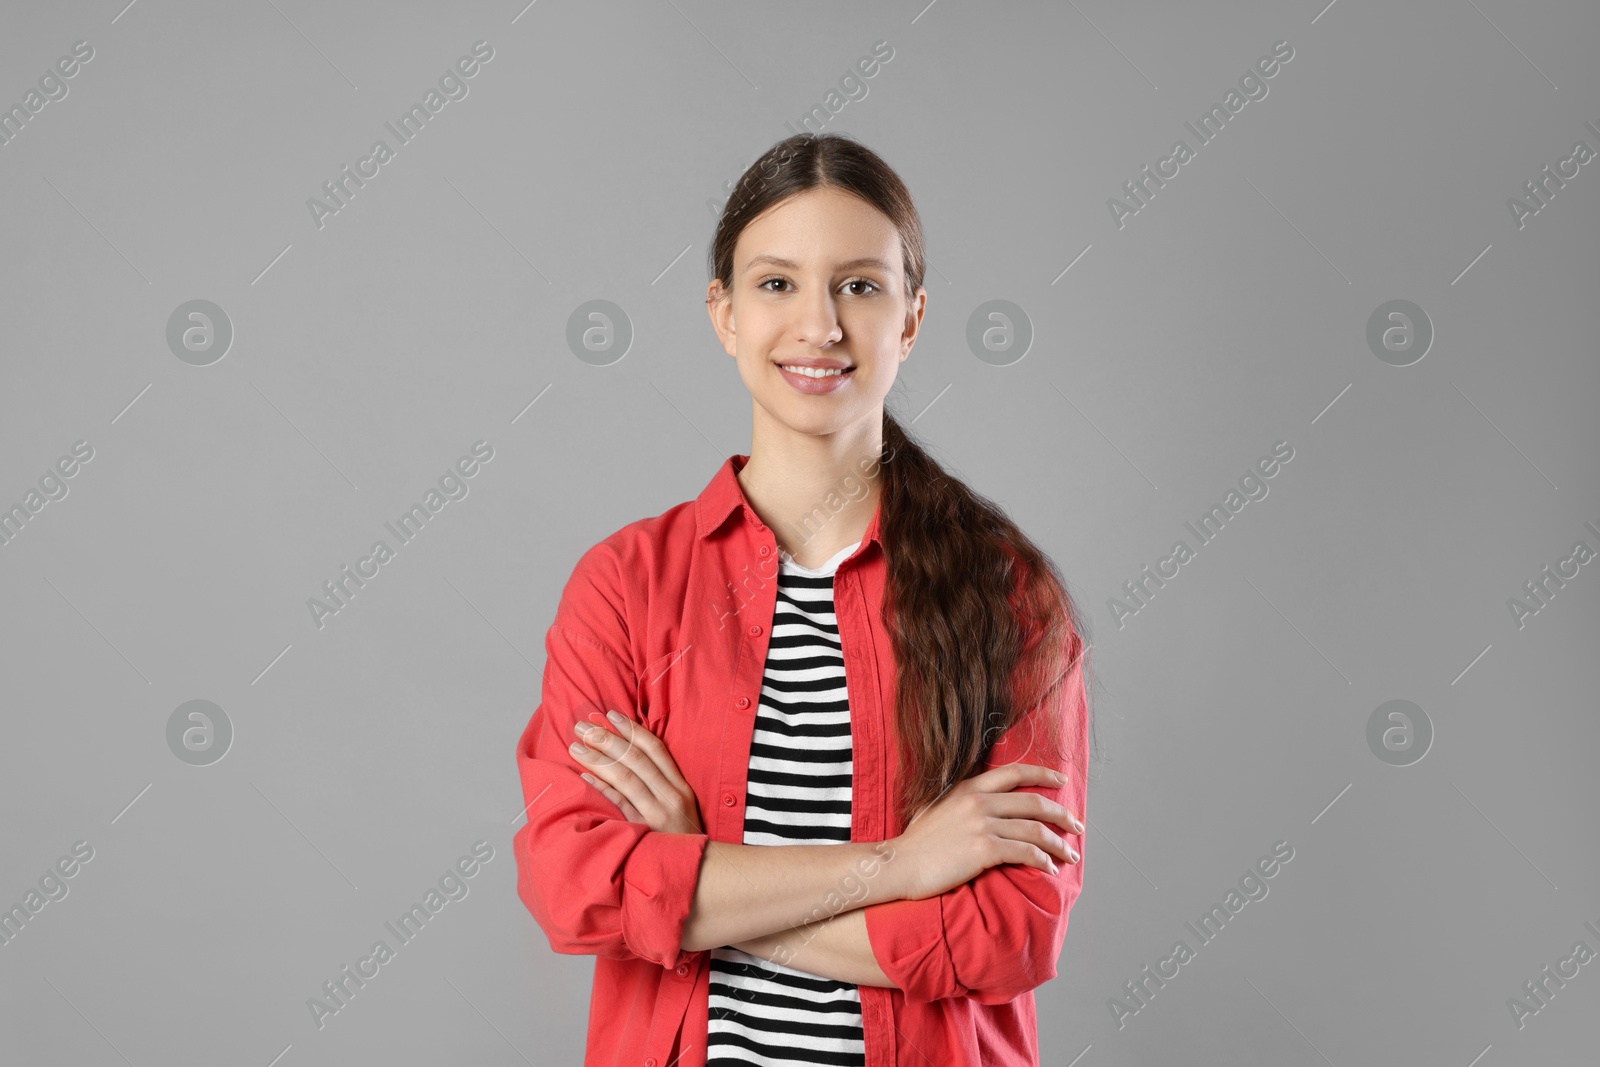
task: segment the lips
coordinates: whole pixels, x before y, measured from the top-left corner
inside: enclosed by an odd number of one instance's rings
[[[779,364],[780,369],[817,379],[827,378],[850,373],[855,368],[847,366],[840,367],[822,366],[814,366],[806,364],[794,364]]]
[[[830,357],[796,357],[772,362],[781,367],[800,368],[827,370],[836,369],[840,370],[853,369],[854,365],[847,360]]]
[[[784,364],[775,364],[785,382],[799,392],[810,394],[830,393],[846,385],[852,376],[855,368],[840,364],[836,364],[842,373],[814,376],[801,372],[788,370]],[[798,362],[786,366],[811,366],[809,362]]]

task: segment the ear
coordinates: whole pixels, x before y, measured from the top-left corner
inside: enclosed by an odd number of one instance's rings
[[[707,309],[713,328],[727,355],[736,359],[736,329],[733,316],[731,297],[722,290],[719,282],[714,279],[707,286]]]
[[[925,287],[919,287],[913,295],[907,306],[905,325],[902,334],[902,343],[901,360],[906,359],[920,331],[920,327],[926,310],[927,294]]]

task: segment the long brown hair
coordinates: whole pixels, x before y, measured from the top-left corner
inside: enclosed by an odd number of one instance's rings
[[[906,821],[962,780],[982,771],[994,742],[1019,723],[1034,747],[1029,758],[1044,763],[1062,759],[1061,716],[1024,717],[1054,690],[1081,659],[1087,697],[1089,675],[1082,617],[1054,563],[992,502],[953,476],[907,433],[885,406],[880,528],[888,565],[882,618],[896,656],[896,704],[901,770],[895,803]],[[826,186],[853,194],[880,210],[897,228],[902,243],[906,298],[910,301],[925,279],[924,240],[919,216],[904,182],[875,152],[844,135],[800,133],[778,142],[745,170],[721,212],[708,258],[709,271],[726,293],[732,290],[735,244],[744,227],[769,208],[805,190]],[[1076,776],[1087,776],[1082,752],[1068,753]]]

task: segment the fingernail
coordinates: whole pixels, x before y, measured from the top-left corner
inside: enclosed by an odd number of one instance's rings
[[[622,725],[625,720],[624,716],[613,710],[606,713],[606,717],[612,722],[618,725]]]
[[[1064,784],[1068,781],[1066,775],[1058,771],[1053,771],[1052,773],[1054,781],[1058,784]]]
[[[1051,859],[1049,868],[1052,875],[1060,873],[1055,862]]]
[[[1068,851],[1069,857],[1071,862],[1076,863],[1081,859],[1080,855],[1077,851],[1069,849]]]
[[[593,724],[579,720],[575,725],[574,729],[576,734],[581,737],[587,737],[593,730],[598,729]]]
[[[586,753],[587,749],[582,743],[574,742],[569,748],[570,752],[575,755],[582,755]]]

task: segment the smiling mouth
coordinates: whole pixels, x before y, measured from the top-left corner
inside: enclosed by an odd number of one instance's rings
[[[785,365],[779,364],[781,369],[790,373],[811,378],[824,379],[845,376],[854,371],[854,366],[842,369],[825,370],[817,368],[813,368]]]

